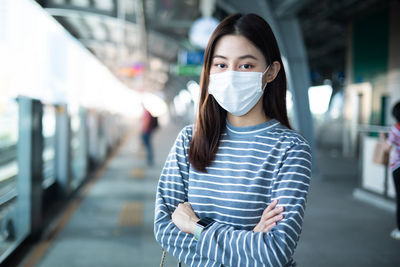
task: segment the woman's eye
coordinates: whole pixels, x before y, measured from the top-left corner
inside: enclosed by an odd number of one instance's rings
[[[215,63],[216,67],[220,68],[224,68],[227,66],[225,64],[221,63],[217,64],[216,65]]]
[[[252,65],[248,64],[244,64],[240,66],[240,68],[245,69],[251,69],[252,67]]]

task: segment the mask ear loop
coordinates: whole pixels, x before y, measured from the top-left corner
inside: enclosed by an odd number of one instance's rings
[[[265,72],[266,74],[269,69],[271,65],[272,64],[268,65],[268,66],[264,72],[262,74],[262,78],[265,74]],[[268,83],[269,82],[266,82],[262,90],[264,91]]]

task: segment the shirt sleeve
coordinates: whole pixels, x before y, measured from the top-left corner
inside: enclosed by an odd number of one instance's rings
[[[178,136],[168,156],[160,177],[157,190],[155,210],[154,234],[157,241],[163,248],[182,262],[198,262],[202,259],[198,255],[194,255],[195,247],[197,242],[192,234],[187,234],[176,227],[171,218],[172,214],[179,204],[187,201],[189,163],[188,158],[188,151],[190,144],[188,136],[190,134],[187,128],[184,128]]]
[[[309,145],[305,143],[294,144],[288,149],[283,157],[281,167],[274,178],[275,179],[271,191],[271,200],[279,199],[278,206],[284,206],[284,219],[281,221],[267,233],[261,233],[245,230],[240,230],[228,225],[216,222],[210,227],[203,232],[196,246],[196,253],[212,261],[216,261],[226,266],[284,266],[292,261],[292,256],[296,247],[301,232],[306,200],[308,192],[311,176],[311,154]]]
[[[398,142],[399,139],[400,141],[400,134],[396,134],[397,131],[397,133],[399,132],[394,125],[389,133],[388,137],[386,141],[389,145],[400,145],[396,143]]]

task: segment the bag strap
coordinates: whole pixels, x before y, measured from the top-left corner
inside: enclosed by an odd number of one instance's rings
[[[160,267],[163,267],[165,262],[166,252],[163,248],[162,253],[160,265]],[[181,263],[182,262],[178,261],[178,265],[176,266],[181,267]]]
[[[161,258],[160,267],[163,267],[164,265],[165,260],[166,252],[165,250],[162,250],[162,254]]]

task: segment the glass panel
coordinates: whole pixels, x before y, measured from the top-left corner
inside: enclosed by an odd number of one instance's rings
[[[72,167],[72,188],[78,187],[84,178],[86,173],[86,153],[84,125],[82,122],[85,121],[80,117],[83,115],[82,112],[76,113],[71,115],[71,145]]]
[[[43,152],[42,156],[43,160],[43,187],[47,188],[55,182],[55,144],[56,122],[56,111],[54,106],[49,105],[45,105],[43,109],[43,116],[42,121],[43,129],[42,127],[43,139]]]
[[[16,216],[15,216],[17,201],[17,176],[18,172],[17,153],[18,127],[18,105],[15,99],[11,99],[1,95],[0,100],[0,256],[6,252],[13,244],[16,240]]]

